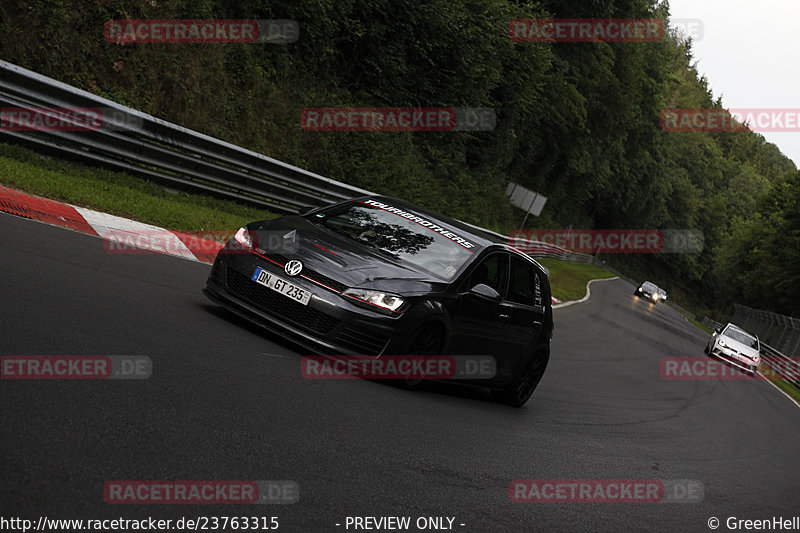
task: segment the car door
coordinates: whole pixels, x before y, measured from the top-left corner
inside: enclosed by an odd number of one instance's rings
[[[500,306],[500,318],[505,323],[508,348],[503,362],[498,361],[498,372],[504,364],[514,373],[518,371],[528,355],[536,345],[539,339],[545,318],[544,292],[542,274],[531,262],[522,257],[511,255],[510,260],[510,275],[506,292]]]
[[[489,254],[466,272],[462,281],[458,283],[458,298],[457,311],[452,318],[453,327],[448,352],[452,355],[492,355],[498,362],[505,358],[505,353],[514,347],[508,340],[506,320],[502,315],[506,313],[501,306],[502,301],[492,301],[486,298],[469,293],[470,289],[480,283],[490,286],[502,296],[505,292],[508,280],[509,254],[504,251],[497,251]],[[500,377],[498,365],[498,375],[494,381],[508,379]]]

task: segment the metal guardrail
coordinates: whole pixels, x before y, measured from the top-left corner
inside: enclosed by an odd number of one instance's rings
[[[706,327],[712,330],[716,330],[720,329],[725,326],[724,325],[709,318],[709,317],[705,316],[702,320],[701,323]]]
[[[370,191],[342,183],[154,117],[10,63],[0,60],[0,105],[4,108],[22,108],[47,109],[56,114],[58,108],[95,108],[103,110],[103,126],[96,130],[70,131],[14,131],[8,128],[0,128],[0,139],[29,146],[39,151],[108,167],[179,188],[236,200],[282,213],[295,213],[303,207],[325,205],[358,196],[376,194]],[[553,257],[568,261],[590,263],[593,256],[573,252],[547,243],[517,239],[517,244],[534,257]],[[468,226],[509,244],[509,237],[464,222]]]
[[[789,357],[772,347],[760,341],[762,362],[776,374],[786,381],[791,383],[800,388],[800,359]],[[710,329],[714,330],[718,330],[724,327],[724,325],[705,316],[701,323]],[[758,334],[758,332],[749,329],[739,323],[733,322],[746,330]]]
[[[588,264],[594,262],[594,256],[588,254],[575,252],[571,250],[557,246],[553,244],[540,241],[534,241],[522,238],[511,238],[508,243],[512,246],[535,257],[549,257],[579,263],[584,263]]]
[[[4,61],[0,61],[0,105],[4,107],[29,108],[98,108],[103,110],[103,126],[93,131],[13,131],[8,128],[0,128],[0,139],[28,145],[35,149],[60,156],[73,157],[181,188],[185,188],[245,202],[277,212],[290,213],[307,206],[317,206],[371,193],[365,190],[336,181],[151,116]]]
[[[796,358],[790,358],[768,345],[761,343],[761,350],[762,362],[767,365],[770,369],[784,380],[791,383],[800,389],[800,359]]]

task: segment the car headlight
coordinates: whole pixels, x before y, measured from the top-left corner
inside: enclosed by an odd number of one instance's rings
[[[722,347],[727,347],[727,346],[723,339],[719,339],[718,342],[719,346]]]
[[[236,233],[233,238],[238,243],[242,246],[248,249],[253,249],[253,240],[246,227],[241,227]]]
[[[343,295],[360,301],[389,311],[396,312],[406,302],[402,297],[380,291],[365,289],[353,288],[349,288],[342,293]]]

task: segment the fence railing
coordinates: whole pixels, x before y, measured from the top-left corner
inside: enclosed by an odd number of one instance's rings
[[[768,343],[776,349],[787,355],[792,356],[800,355],[800,319],[762,310],[755,309],[736,303],[732,321],[749,331],[758,335],[763,341]]]
[[[788,381],[800,389],[800,360],[797,358],[790,358],[768,345],[761,343],[761,350],[762,362],[770,368],[775,373],[780,376],[783,380]]]
[[[325,205],[358,196],[375,194],[369,191],[333,180],[146,114],[10,63],[0,60],[0,106],[5,109],[11,108],[44,109],[55,116],[59,109],[93,109],[102,111],[102,124],[99,128],[77,131],[44,128],[37,131],[0,127],[0,140],[23,144],[39,151],[108,167],[174,187],[236,200],[281,213],[294,213],[303,207]],[[552,257],[575,262],[591,262],[593,256],[575,253],[543,242],[518,240],[517,244],[534,257]],[[508,237],[467,223],[471,227],[504,242],[509,243]]]

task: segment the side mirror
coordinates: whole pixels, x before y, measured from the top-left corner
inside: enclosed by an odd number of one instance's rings
[[[300,215],[304,215],[317,208],[313,206],[304,206],[298,210],[298,214]]]
[[[496,303],[501,301],[502,297],[496,290],[489,286],[483,283],[479,283],[470,289],[469,294]]]

